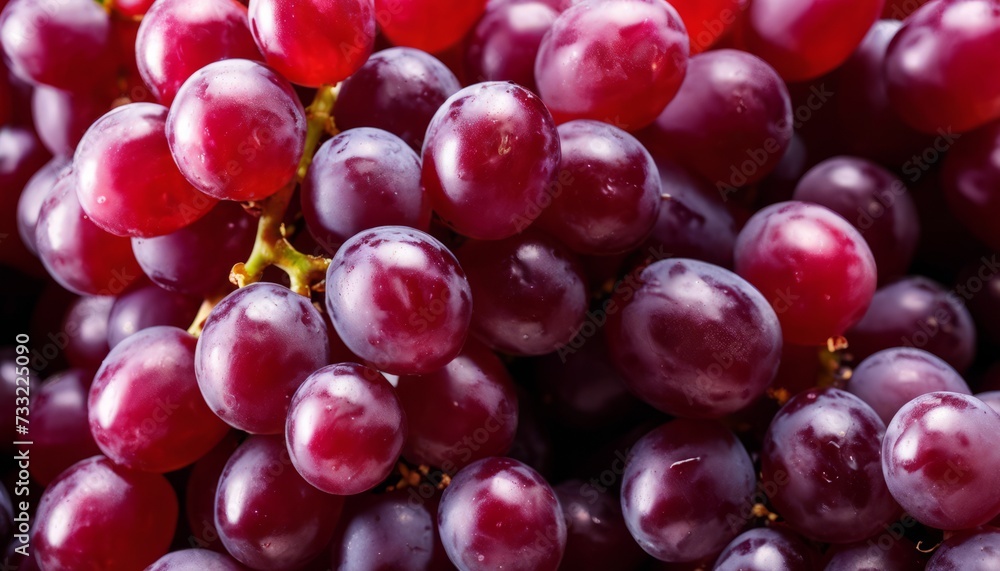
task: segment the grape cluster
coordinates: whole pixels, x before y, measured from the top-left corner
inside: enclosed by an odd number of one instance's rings
[[[0,448],[0,568],[27,571],[810,571],[1000,570],[1000,195],[1000,0],[0,0],[0,407],[3,411]]]

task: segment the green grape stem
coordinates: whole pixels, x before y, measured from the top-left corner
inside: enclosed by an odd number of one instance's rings
[[[288,232],[283,222],[295,188],[305,177],[323,133],[336,134],[337,130],[332,119],[332,111],[339,87],[323,86],[318,90],[313,102],[307,109],[308,125],[304,153],[298,167],[296,179],[278,192],[260,203],[261,213],[255,243],[249,259],[244,263],[234,265],[229,279],[240,288],[260,280],[266,267],[273,265],[285,271],[290,279],[290,289],[309,298],[311,291],[322,289],[330,259],[322,257],[303,254],[294,248],[288,240]]]

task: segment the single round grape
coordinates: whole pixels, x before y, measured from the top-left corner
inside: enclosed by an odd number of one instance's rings
[[[133,255],[129,239],[109,234],[93,223],[83,210],[77,197],[76,178],[73,174],[68,174],[56,182],[49,195],[42,204],[37,221],[35,239],[39,257],[52,277],[63,287],[77,294],[110,295],[120,293],[143,275]]]
[[[562,13],[542,40],[534,68],[539,93],[558,123],[587,118],[606,122],[629,131],[635,131],[652,123],[681,87],[688,63],[689,39],[677,12],[667,3],[660,0],[613,0],[604,2],[588,1],[580,2]]]
[[[306,297],[294,293],[287,288],[273,283],[254,283],[229,294],[209,314],[197,344],[195,363],[198,384],[207,404],[220,418],[233,427],[255,434],[278,434],[284,430],[286,416],[292,396],[309,374],[329,363],[329,339],[322,316]]]
[[[91,125],[109,110],[111,102],[109,98],[96,94],[68,92],[39,84],[32,91],[32,112],[33,124],[38,135],[49,151],[58,156],[72,157],[77,145]]]
[[[1000,567],[1000,530],[988,528],[961,532],[945,539],[943,543],[939,546],[927,564],[926,571],[947,571],[952,570],[973,571],[988,571]]]
[[[233,454],[227,463],[219,481],[215,504],[216,525],[225,548],[235,559],[254,569],[281,571],[297,570],[321,552],[333,537],[343,504],[342,497],[324,493],[312,486],[294,469],[282,438],[278,436],[251,436]]]
[[[73,160],[77,194],[84,211],[93,223],[114,235],[147,237],[167,234],[188,225],[207,213],[217,201],[193,188],[177,168],[167,143],[165,129],[168,113],[167,107],[149,103],[132,103],[114,109],[96,121],[82,139]]]
[[[382,32],[393,45],[417,48],[432,53],[439,52],[459,42],[483,14],[487,0],[375,0],[376,19]]]
[[[768,206],[753,215],[738,235],[734,255],[736,272],[762,292],[777,313],[785,342],[812,346],[824,344],[828,338],[840,335],[861,319],[872,300],[876,285],[876,265],[870,249],[859,232],[844,219],[827,208],[814,204],[792,201]]]
[[[186,329],[195,317],[201,303],[199,299],[168,291],[154,285],[147,285],[124,293],[116,299],[108,318],[108,345],[113,348],[128,337],[141,330],[156,326],[170,326]]]
[[[168,551],[178,516],[178,504],[175,492],[163,476],[135,471],[119,466],[103,456],[96,456],[74,464],[47,487],[38,504],[32,532],[31,548],[42,570],[131,571],[143,569]]]
[[[384,494],[355,496],[348,501],[337,533],[332,543],[332,557],[329,564],[339,571],[366,571],[374,569],[405,569],[415,571],[432,571],[451,568],[438,536],[436,520],[438,502],[434,496],[425,500],[419,495],[415,495],[414,487]]]
[[[67,359],[72,366],[95,373],[111,349],[108,340],[108,325],[115,298],[111,296],[85,296],[72,301],[61,323],[61,331],[65,333],[65,338],[57,343],[65,345]],[[87,379],[88,386],[92,379]]]
[[[756,0],[748,6],[743,22],[743,41],[750,52],[764,58],[786,81],[798,82],[818,77],[836,68],[849,57],[881,14],[884,0]]]
[[[154,2],[154,0],[114,0],[113,9],[119,14],[130,18],[134,18],[138,16],[144,16],[149,10]]]
[[[897,20],[879,20],[874,24],[851,57],[836,71],[831,79],[836,85],[836,96],[832,102],[835,108],[837,129],[844,144],[850,153],[888,165],[903,165],[916,154],[921,154],[926,147],[933,144],[927,135],[919,133],[900,119],[889,98],[887,79],[884,71],[886,57],[890,43],[902,26],[902,22]]]
[[[207,65],[220,60],[235,58],[260,60],[261,56],[251,34],[246,6],[234,0],[158,0],[144,15],[138,31],[135,48],[138,71],[154,97],[163,105],[170,107],[183,83],[196,72]]]
[[[631,390],[652,406],[676,416],[700,418],[716,418],[743,408],[762,395],[777,371],[782,345],[779,320],[762,295],[737,275],[716,266],[692,260],[676,259],[656,262],[637,275],[630,275],[616,286],[615,296],[602,306],[607,322],[606,334],[610,352]]]
[[[143,571],[203,571],[207,569],[214,571],[246,571],[244,567],[227,555],[203,549],[187,549],[168,553]]]
[[[406,415],[408,426],[403,455],[412,463],[439,467],[446,473],[451,475],[470,463],[485,457],[505,455],[510,449],[517,429],[518,401],[513,380],[498,357],[478,342],[470,340],[465,343],[462,353],[442,368],[429,374],[416,376],[402,375],[397,382],[396,391]]]
[[[841,156],[825,160],[811,168],[800,180],[795,190],[794,200],[822,205],[839,214],[861,233],[872,252],[876,264],[879,281],[884,282],[905,273],[913,259],[919,234],[919,224],[915,205],[905,185],[891,173],[874,163],[864,159]]]
[[[441,539],[449,558],[462,571],[483,571],[503,568],[527,571],[556,571],[563,554],[567,539],[566,522],[559,501],[552,488],[535,470],[514,459],[494,457],[480,460],[463,468],[452,480],[442,497],[438,517]]]
[[[995,157],[1000,150],[1000,121],[968,134],[957,140],[945,159],[945,166],[941,176],[942,185],[949,209],[959,221],[992,249],[1000,249],[1000,233],[994,221],[1000,213],[1000,193],[996,190],[1000,181],[1000,164]]]
[[[234,263],[239,260],[246,260],[252,251],[257,229],[257,219],[251,216],[237,203],[222,200],[201,218],[188,226],[167,235],[149,238],[133,238],[131,243],[135,257],[143,272],[157,285],[166,289],[192,295],[204,296],[213,295],[230,287],[229,275]]]
[[[94,379],[89,396],[89,416],[91,432],[102,451],[118,464],[145,471],[162,473],[173,471],[192,463],[206,453],[224,437],[230,428],[217,417],[207,405],[198,388],[194,364],[196,339],[185,331],[174,327],[156,326],[139,332],[122,341],[109,353]]]
[[[932,354],[922,350],[908,347],[897,347],[880,351],[864,359],[853,371],[847,390],[861,399],[874,409],[884,423],[888,424],[899,409],[911,400],[926,393],[944,391],[971,395],[971,390],[962,377],[948,364]]]
[[[331,253],[335,253],[339,246],[359,232],[380,226],[394,225],[407,226],[426,231],[430,225],[431,212],[429,201],[421,186],[421,165],[419,156],[400,138],[388,132],[371,128],[359,128],[346,131],[325,142],[316,153],[302,185],[302,209],[308,229],[318,243]]]
[[[772,421],[764,440],[761,455],[763,481],[778,483],[778,488],[771,500],[776,509],[798,532],[817,541],[842,543],[858,541],[874,535],[899,514],[899,508],[889,491],[882,473],[881,442],[886,426],[874,411],[858,397],[839,389],[809,389],[795,396],[782,407]]]
[[[5,228],[4,233],[13,234],[13,239],[6,241],[6,245],[0,249],[0,263],[13,267],[23,268],[32,273],[37,273],[37,267],[31,255],[34,251],[30,246],[20,244],[20,235],[14,231],[18,216],[17,212],[19,200],[23,190],[27,186],[31,179],[51,158],[44,146],[29,126],[22,127],[4,124],[0,129],[0,190],[0,226]]]
[[[599,494],[595,487],[580,480],[568,480],[554,487],[567,523],[567,544],[559,569],[563,570],[586,569],[610,569],[631,570],[638,569],[648,558],[631,536],[623,518],[621,504],[617,495],[611,491]]]
[[[1000,481],[996,477],[1000,464],[1000,452],[992,444],[1000,427],[1000,415],[975,397],[949,392],[934,392],[917,397],[902,407],[890,422],[882,444],[882,465],[886,481],[893,496],[910,515],[928,526],[948,530],[966,529],[984,524],[1000,514]]]
[[[373,54],[361,68],[343,82],[333,110],[336,125],[344,130],[366,127],[378,128],[395,134],[417,151],[421,150],[428,125],[438,108],[452,95],[462,89],[459,81],[447,66],[431,55],[416,49],[402,47],[387,49]]]
[[[540,99],[526,89],[511,83],[487,82],[468,87],[451,96],[435,114],[428,128],[422,154],[422,184],[429,194],[433,209],[449,227],[468,237],[486,240],[497,240],[511,236],[525,229],[537,216],[550,198],[549,186],[557,172],[560,156],[558,133],[549,113]]]
[[[739,187],[759,181],[774,170],[789,146],[793,131],[793,119],[790,95],[782,79],[773,68],[760,58],[742,51],[722,49],[691,57],[682,87],[643,136],[651,148],[659,149],[717,186],[724,185]]]
[[[37,254],[37,249],[35,243],[35,230],[42,204],[49,194],[59,178],[69,173],[68,167],[69,163],[64,157],[55,157],[48,162],[32,176],[23,188],[17,203],[17,227],[21,240],[30,251]]]
[[[392,386],[379,372],[359,364],[345,363],[322,368],[310,375],[297,390],[290,404],[285,428],[286,440],[292,463],[305,480],[322,491],[339,495],[355,495],[369,490],[388,477],[395,466],[406,438],[406,415]]]
[[[726,36],[737,22],[739,16],[746,7],[746,3],[741,0],[673,0],[669,3],[676,9],[690,38],[690,53],[694,55],[707,50]]]
[[[441,368],[458,355],[466,338],[472,313],[472,294],[464,272],[453,255],[438,241],[425,233],[405,227],[390,226],[364,231],[354,236],[339,249],[328,270],[326,282],[326,307],[337,333],[351,351],[380,370],[393,374],[423,374]]]
[[[865,570],[874,571],[925,571],[925,562],[923,554],[909,541],[892,535],[885,534],[879,536],[877,540],[871,539],[853,544],[831,546],[830,557],[823,571],[861,571]],[[892,540],[886,548],[881,537],[886,537]]]
[[[846,335],[850,344],[849,350],[858,362],[877,352],[891,347],[906,346],[922,349],[942,359],[961,373],[968,369],[975,357],[976,331],[969,311],[958,296],[948,291],[941,285],[927,278],[916,276],[901,279],[879,289],[873,297],[871,306],[864,316]]]
[[[571,340],[583,324],[588,305],[586,282],[577,257],[555,240],[542,233],[530,231],[499,241],[468,241],[455,252],[466,274],[473,294],[474,307],[472,322],[472,332],[488,345],[502,352],[517,355],[542,355],[553,351]]]
[[[475,81],[512,81],[537,93],[537,87],[534,77],[534,65],[541,41],[559,14],[557,10],[542,0],[525,0],[521,1],[501,3],[495,2],[488,3],[486,11],[470,35],[465,51],[464,62],[466,74]]]
[[[167,117],[166,130],[170,150],[181,172],[198,189],[215,198],[242,201],[263,199],[275,193],[294,179],[305,146],[306,123],[305,112],[290,84],[273,70],[259,63],[242,59],[229,59],[210,64],[195,72],[181,87]]]
[[[663,200],[650,236],[640,251],[657,260],[672,257],[690,258],[707,262],[729,269],[733,267],[733,251],[737,234],[737,223],[714,187],[675,163],[661,160],[658,165]]]
[[[1000,40],[1000,9],[993,0],[940,0],[921,8],[908,17],[890,45],[886,58],[884,71],[894,112],[915,128],[928,133],[963,132],[976,128],[1000,117],[1000,79],[982,72],[1000,66],[1000,54],[993,48]]]
[[[717,554],[742,531],[748,520],[740,518],[754,491],[755,475],[753,464],[746,450],[731,432],[719,424],[711,421],[681,419],[664,424],[642,437],[631,449],[622,479],[621,502],[625,522],[634,538],[645,551],[662,561],[679,562],[697,561]]]
[[[551,204],[545,208],[538,220],[538,226],[577,252],[602,255],[622,253],[632,250],[648,237],[657,219],[662,200],[659,173],[650,153],[632,135],[613,126],[590,120],[577,120],[558,126],[561,150],[559,173],[551,194]]]
[[[747,531],[735,538],[722,552],[712,567],[713,571],[812,571],[815,557],[812,551],[798,538],[787,532],[772,528],[755,528]]]
[[[74,463],[101,453],[91,433],[88,422],[87,405],[88,387],[93,379],[91,373],[82,369],[70,369],[47,378],[32,396],[30,416],[30,434],[36,456],[30,462],[31,477],[40,484],[47,485]]]
[[[111,51],[110,19],[101,6],[90,0],[11,0],[0,15],[0,43],[13,72],[22,79],[69,91],[83,90],[111,78],[116,61]]]
[[[248,5],[252,34],[268,64],[292,83],[313,87],[340,82],[352,74],[365,63],[372,51],[376,32],[374,0],[318,0],[290,1],[278,0],[251,0]]]

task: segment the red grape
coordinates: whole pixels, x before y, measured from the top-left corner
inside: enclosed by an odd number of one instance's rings
[[[543,102],[526,89],[511,83],[487,82],[466,88],[453,95],[437,111],[428,127],[422,155],[422,182],[430,197],[433,209],[449,227],[466,236],[479,239],[496,240],[511,236],[525,229],[537,216],[549,197],[548,188],[557,171],[560,155],[558,132]]]
[[[431,214],[429,201],[420,184],[421,171],[420,158],[402,139],[385,131],[363,127],[346,131],[327,141],[317,151],[303,184],[301,196],[303,214],[310,232],[319,244],[332,254],[343,243],[359,232],[380,226],[393,225],[408,226],[422,230],[429,229]]]
[[[152,6],[155,0],[114,0],[113,9],[119,14],[130,18],[134,18],[138,16],[144,16]]]
[[[109,110],[111,102],[109,98],[95,94],[69,92],[41,85],[35,87],[32,93],[32,110],[33,124],[41,140],[53,155],[72,157],[77,145],[91,125]]]
[[[526,571],[556,571],[567,543],[566,521],[556,495],[550,486],[535,470],[513,459],[493,457],[480,460],[463,468],[452,480],[442,497],[438,517],[442,542],[450,560],[463,571],[482,571],[498,569],[516,569]]]
[[[806,345],[822,345],[828,338],[840,335],[861,319],[872,300],[876,285],[876,265],[870,249],[859,232],[840,216],[822,206],[794,201],[772,205],[757,212],[738,235],[734,254],[736,271],[763,293],[777,313],[785,342]]]
[[[893,496],[910,515],[926,525],[947,530],[966,529],[984,524],[1000,513],[1000,479],[995,478],[1000,466],[1000,451],[992,445],[1000,428],[1000,415],[980,400],[970,396],[947,392],[934,392],[917,397],[902,407],[889,424],[882,445],[882,464],[887,484]]]
[[[772,528],[757,528],[745,532],[733,540],[717,559],[713,567],[713,571],[811,571],[815,569],[813,565],[814,554],[802,541],[790,533]]]
[[[72,366],[94,372],[98,369],[110,350],[108,339],[108,323],[115,298],[110,296],[85,296],[72,301],[61,323],[61,331],[65,333],[65,338],[60,344],[65,346],[67,359]],[[87,379],[88,386],[92,379]]]
[[[94,378],[89,397],[89,415],[91,431],[102,451],[118,464],[145,471],[164,473],[178,469],[192,463],[205,454],[225,436],[229,427],[218,418],[206,404],[195,377],[195,338],[181,329],[165,326],[157,326],[139,332],[129,337],[112,349]]]
[[[31,438],[36,456],[30,464],[31,475],[34,480],[43,485],[47,485],[74,463],[101,453],[90,431],[87,412],[87,396],[92,377],[91,373],[82,369],[69,369],[48,378],[33,395],[31,406]]]
[[[513,81],[537,93],[534,75],[535,60],[543,37],[557,17],[560,12],[541,0],[525,0],[516,2],[488,3],[486,12],[470,35],[465,53],[464,64],[467,75],[476,81]]]
[[[284,430],[286,416],[292,396],[309,374],[327,364],[329,359],[329,342],[324,319],[308,299],[274,283],[254,283],[229,294],[209,314],[197,344],[195,363],[198,384],[209,407],[225,422],[238,429],[257,434],[278,434]]]
[[[802,81],[818,77],[836,68],[849,57],[881,14],[884,0],[754,0],[748,7],[743,27],[743,40],[748,50],[771,64],[786,81]]]
[[[17,227],[22,242],[33,253],[37,253],[35,242],[35,230],[42,205],[58,179],[69,172],[69,163],[65,158],[55,157],[38,170],[24,186],[17,203]]]
[[[512,378],[498,357],[476,341],[468,340],[462,353],[442,368],[429,374],[416,376],[402,375],[398,380],[397,393],[408,420],[407,439],[402,453],[412,463],[440,467],[445,473],[452,474],[472,462],[486,457],[506,454],[510,449],[517,427],[518,402]]]
[[[361,68],[343,82],[334,109],[334,116],[338,127],[346,130],[362,127],[372,127],[386,130],[400,137],[418,152],[422,147],[427,127],[438,108],[452,95],[461,89],[461,85],[452,72],[441,62],[427,53],[411,48],[391,48],[373,54]]]
[[[945,160],[941,181],[949,209],[961,223],[994,250],[1000,249],[1000,231],[995,222],[1000,213],[1000,193],[997,189],[1000,182],[1000,162],[997,158],[1000,147],[1000,121],[966,135],[955,143]]]
[[[38,505],[32,537],[32,549],[42,570],[109,571],[134,571],[145,567],[167,552],[178,517],[178,505],[176,494],[162,475],[138,472],[119,466],[103,456],[95,456],[73,465],[48,486]]]
[[[744,408],[763,393],[776,373],[782,345],[778,319],[762,295],[737,275],[716,266],[692,260],[660,260],[615,287],[616,296],[604,304],[609,349],[629,388],[645,401],[658,409],[677,416],[701,418],[715,418]]]
[[[365,231],[354,236],[339,249],[328,270],[326,282],[326,306],[337,333],[352,352],[381,370],[394,374],[423,374],[439,369],[457,356],[466,338],[472,311],[472,296],[465,274],[455,258],[440,242],[423,232],[405,227],[388,226]]]
[[[961,532],[945,539],[927,563],[926,571],[947,571],[952,570],[973,571],[989,571],[1000,566],[1000,530],[988,528]]]
[[[984,71],[1000,66],[1000,52],[993,48],[1000,42],[1000,8],[994,0],[939,0],[925,5],[909,16],[889,46],[884,67],[894,112],[916,129],[929,133],[968,131],[1000,117],[1000,78]]]
[[[304,381],[291,400],[285,430],[287,447],[293,464],[304,479],[317,488],[330,494],[353,495],[369,490],[388,477],[395,465],[406,438],[406,416],[392,386],[380,373],[363,365],[344,363],[319,369]]]
[[[206,570],[217,571],[245,571],[246,568],[228,556],[202,549],[188,549],[170,553],[162,557],[144,571],[202,571]]]
[[[879,536],[877,541],[871,540],[845,545],[833,545],[827,555],[832,555],[823,571],[857,571],[864,570],[897,571],[924,571],[925,566],[924,556],[913,544],[906,540],[884,534]],[[893,539],[886,549],[882,537],[889,537]]]
[[[383,34],[395,45],[413,47],[429,52],[438,52],[458,42],[476,22],[484,12],[486,0],[375,0],[376,18]]]
[[[793,397],[774,417],[763,442],[761,481],[777,483],[777,491],[771,499],[778,512],[799,532],[818,541],[844,543],[863,540],[877,533],[899,514],[899,508],[889,491],[882,473],[881,442],[886,426],[874,411],[858,397],[839,389],[810,389]]]
[[[600,120],[633,132],[652,123],[677,92],[685,76],[689,47],[689,39],[677,12],[663,0],[582,1],[568,9],[558,17],[542,41],[535,64],[535,78],[540,94],[557,122],[586,118]]]
[[[290,571],[298,569],[322,552],[333,537],[343,504],[343,498],[319,491],[302,478],[292,465],[282,438],[277,436],[251,436],[232,454],[220,478],[216,498],[215,520],[223,543],[233,557],[251,568],[275,571]]]
[[[147,285],[124,293],[116,299],[108,318],[108,343],[111,349],[130,336],[141,330],[156,326],[171,326],[186,329],[195,317],[201,303],[199,299],[165,290],[155,285]]]
[[[488,345],[502,352],[517,355],[540,355],[552,352],[572,339],[583,323],[588,305],[586,283],[578,259],[561,244],[544,234],[530,231],[499,241],[468,241],[455,252],[467,275],[473,296],[472,332]]]
[[[294,178],[304,149],[306,129],[305,112],[290,84],[273,70],[259,63],[240,59],[230,59],[210,64],[194,73],[181,87],[167,117],[166,132],[171,152],[182,173],[199,190],[217,198],[242,201],[263,199],[278,191]]]
[[[772,67],[758,57],[736,50],[722,49],[695,56],[689,60],[687,72],[679,92],[642,136],[651,149],[660,149],[720,188],[737,187],[759,181],[775,168],[787,150],[793,132],[791,100],[786,86]]]
[[[247,9],[235,0],[158,0],[144,16],[138,31],[135,50],[139,74],[156,99],[165,106],[171,106],[183,83],[198,70],[213,62],[233,58],[257,60],[261,57],[250,30]]]
[[[631,449],[622,479],[621,503],[625,522],[632,535],[646,552],[663,561],[678,562],[696,561],[717,554],[741,532],[747,521],[739,515],[746,509],[754,490],[755,476],[753,464],[747,452],[733,434],[721,425],[710,421],[680,419],[663,425],[642,437]]]
[[[168,146],[165,130],[168,113],[167,107],[149,103],[132,103],[114,109],[96,121],[84,136],[74,156],[73,163],[77,195],[85,212],[92,222],[107,232],[120,236],[150,237],[170,233],[190,224],[206,214],[217,201],[194,189],[177,168]]]
[[[670,4],[676,9],[685,27],[690,38],[690,53],[694,55],[707,50],[724,37],[731,30],[748,3],[746,0],[671,0]]]
[[[268,64],[292,83],[313,87],[339,82],[351,75],[367,60],[372,51],[376,30],[374,0],[249,0],[250,25],[255,39]]]
[[[656,221],[662,201],[659,173],[652,158],[640,142],[628,133],[610,125],[590,120],[579,120],[566,123],[558,128],[561,150],[561,159],[556,189],[552,194],[552,203],[542,212],[537,225],[574,250],[582,253],[604,255],[622,253],[633,249],[648,237]]]

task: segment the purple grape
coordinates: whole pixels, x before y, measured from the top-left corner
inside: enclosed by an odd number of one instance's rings
[[[555,571],[559,566],[567,541],[566,522],[556,494],[549,485],[535,470],[514,459],[493,457],[477,461],[459,471],[443,494],[438,514],[438,522],[442,542],[450,560],[462,571],[486,571],[500,568],[521,571]]]
[[[581,569],[618,569],[624,571],[636,569],[649,558],[639,547],[628,531],[622,513],[621,503],[617,495],[611,492],[600,494],[591,486],[581,480],[567,480],[554,488],[567,522],[567,541],[565,553],[559,568],[565,571]]]
[[[430,197],[433,209],[449,227],[461,234],[475,239],[496,240],[511,236],[525,229],[537,216],[550,198],[549,186],[557,172],[560,156],[558,133],[548,110],[539,98],[526,89],[511,83],[487,82],[468,87],[451,96],[435,114],[428,128],[422,154],[423,184]]]
[[[69,173],[69,163],[65,158],[57,157],[52,159],[36,172],[24,186],[17,203],[17,227],[22,242],[33,253],[37,254],[37,248],[35,244],[35,230],[42,205],[59,178]]]
[[[588,305],[586,283],[577,257],[557,241],[540,232],[530,231],[501,240],[493,241],[469,240],[455,252],[459,261],[466,272],[473,295],[472,331],[477,337],[498,351],[515,355],[540,355],[552,352],[572,339],[583,323]]]
[[[663,425],[642,437],[632,448],[622,479],[621,502],[625,522],[634,538],[645,551],[660,560],[672,562],[691,562],[714,556],[741,532],[748,521],[740,516],[754,491],[755,477],[753,464],[746,450],[733,434],[717,422],[680,419]]]
[[[96,94],[69,92],[42,85],[35,87],[32,93],[32,110],[33,124],[40,139],[55,156],[72,157],[77,146],[89,127],[110,109],[111,99]]]
[[[326,282],[326,307],[338,334],[351,351],[380,370],[395,374],[418,374],[431,372],[445,365],[459,353],[467,335],[472,311],[472,299],[468,281],[454,256],[439,241],[420,231],[404,227],[390,226],[364,231],[351,238],[337,252],[328,270]]]
[[[971,390],[961,376],[948,364],[934,355],[922,350],[904,347],[898,347],[880,351],[867,358],[854,368],[847,390],[864,401],[875,410],[884,423],[888,424],[899,409],[914,398],[930,392],[945,391],[971,395]]]
[[[831,555],[823,571],[923,571],[925,564],[925,557],[913,544],[906,540],[883,534],[879,536],[879,541],[871,540],[842,546],[836,545],[831,547]],[[890,539],[891,543],[885,548],[882,536]]]
[[[101,453],[92,435],[88,421],[87,402],[88,388],[93,379],[92,373],[81,369],[70,369],[51,376],[33,393],[30,414],[33,449],[37,455],[30,463],[31,477],[40,484],[47,485],[73,464]]]
[[[537,93],[534,71],[535,60],[544,36],[560,13],[543,0],[522,0],[514,2],[489,2],[483,16],[470,35],[465,52],[464,63],[466,73],[473,81],[513,81]]]
[[[745,407],[762,394],[776,374],[782,343],[777,316],[760,293],[733,272],[698,261],[680,259],[657,262],[615,286],[615,297],[604,304],[609,349],[629,388],[645,401],[658,409],[678,416],[702,418],[720,417]]]
[[[639,141],[625,131],[597,121],[577,120],[559,126],[561,157],[557,185],[552,194],[552,203],[542,212],[537,225],[574,250],[586,254],[606,255],[627,252],[642,243],[649,235],[657,219],[662,201],[660,180],[654,160]]]
[[[889,492],[882,472],[881,443],[886,428],[874,410],[857,397],[842,389],[809,389],[793,397],[775,416],[765,436],[761,456],[763,482],[785,482],[771,499],[777,511],[800,533],[817,541],[840,543],[859,541],[873,535],[898,515],[900,509]]]
[[[115,298],[110,296],[86,296],[77,299],[70,305],[62,322],[61,329],[65,334],[64,344],[68,361],[73,366],[94,372],[98,369],[110,350],[108,325]]]
[[[1000,567],[1000,530],[993,528],[988,528],[971,531],[963,531],[945,539],[928,562],[925,571],[990,571]]]
[[[200,305],[200,300],[165,290],[155,285],[149,285],[126,292],[115,300],[108,318],[108,343],[111,349],[131,335],[141,330],[155,326],[170,326],[185,329],[189,326],[197,313]]]
[[[343,82],[334,109],[334,117],[339,128],[347,130],[363,127],[379,128],[397,135],[415,150],[420,152],[428,125],[438,108],[452,95],[461,89],[461,85],[447,66],[429,54],[413,48],[395,47],[373,54],[361,68]]]
[[[927,351],[941,358],[961,373],[968,369],[974,359],[976,334],[975,327],[968,310],[956,294],[945,290],[943,286],[927,278],[915,276],[901,279],[876,290],[870,307],[861,320],[846,333],[851,352],[858,361],[882,349],[901,346],[913,347]]]
[[[282,438],[275,436],[251,436],[233,454],[227,463],[219,480],[215,503],[215,519],[219,534],[226,549],[235,559],[254,569],[277,571],[294,571],[322,552],[333,537],[343,504],[342,497],[323,493],[304,480],[293,467]]]
[[[712,567],[713,571],[813,571],[814,554],[801,540],[787,532],[769,528],[757,528],[745,532],[737,537],[725,548]]]
[[[429,227],[431,214],[429,201],[420,184],[421,171],[420,158],[398,137],[385,131],[364,127],[346,131],[324,143],[316,153],[303,183],[301,197],[303,214],[310,232],[319,244],[330,253],[335,253],[338,247],[359,232],[380,226],[394,225],[407,226],[426,231]]]
[[[926,525],[947,530],[965,529],[984,524],[1000,513],[1000,479],[995,478],[1000,466],[1000,450],[992,445],[1000,428],[1000,415],[987,405],[974,397],[950,392],[934,392],[917,397],[902,407],[888,426],[882,446],[882,463],[886,481],[893,496],[910,515]]]
[[[227,555],[203,549],[188,549],[173,552],[163,556],[144,571],[202,571],[206,570],[219,571],[246,571],[244,567]]]
[[[277,434],[283,432],[291,397],[310,373],[329,363],[329,340],[323,318],[307,299],[282,286],[270,283],[253,283],[228,295],[209,314],[197,344],[195,363],[198,383],[209,407],[227,423],[241,430],[258,434]]]

